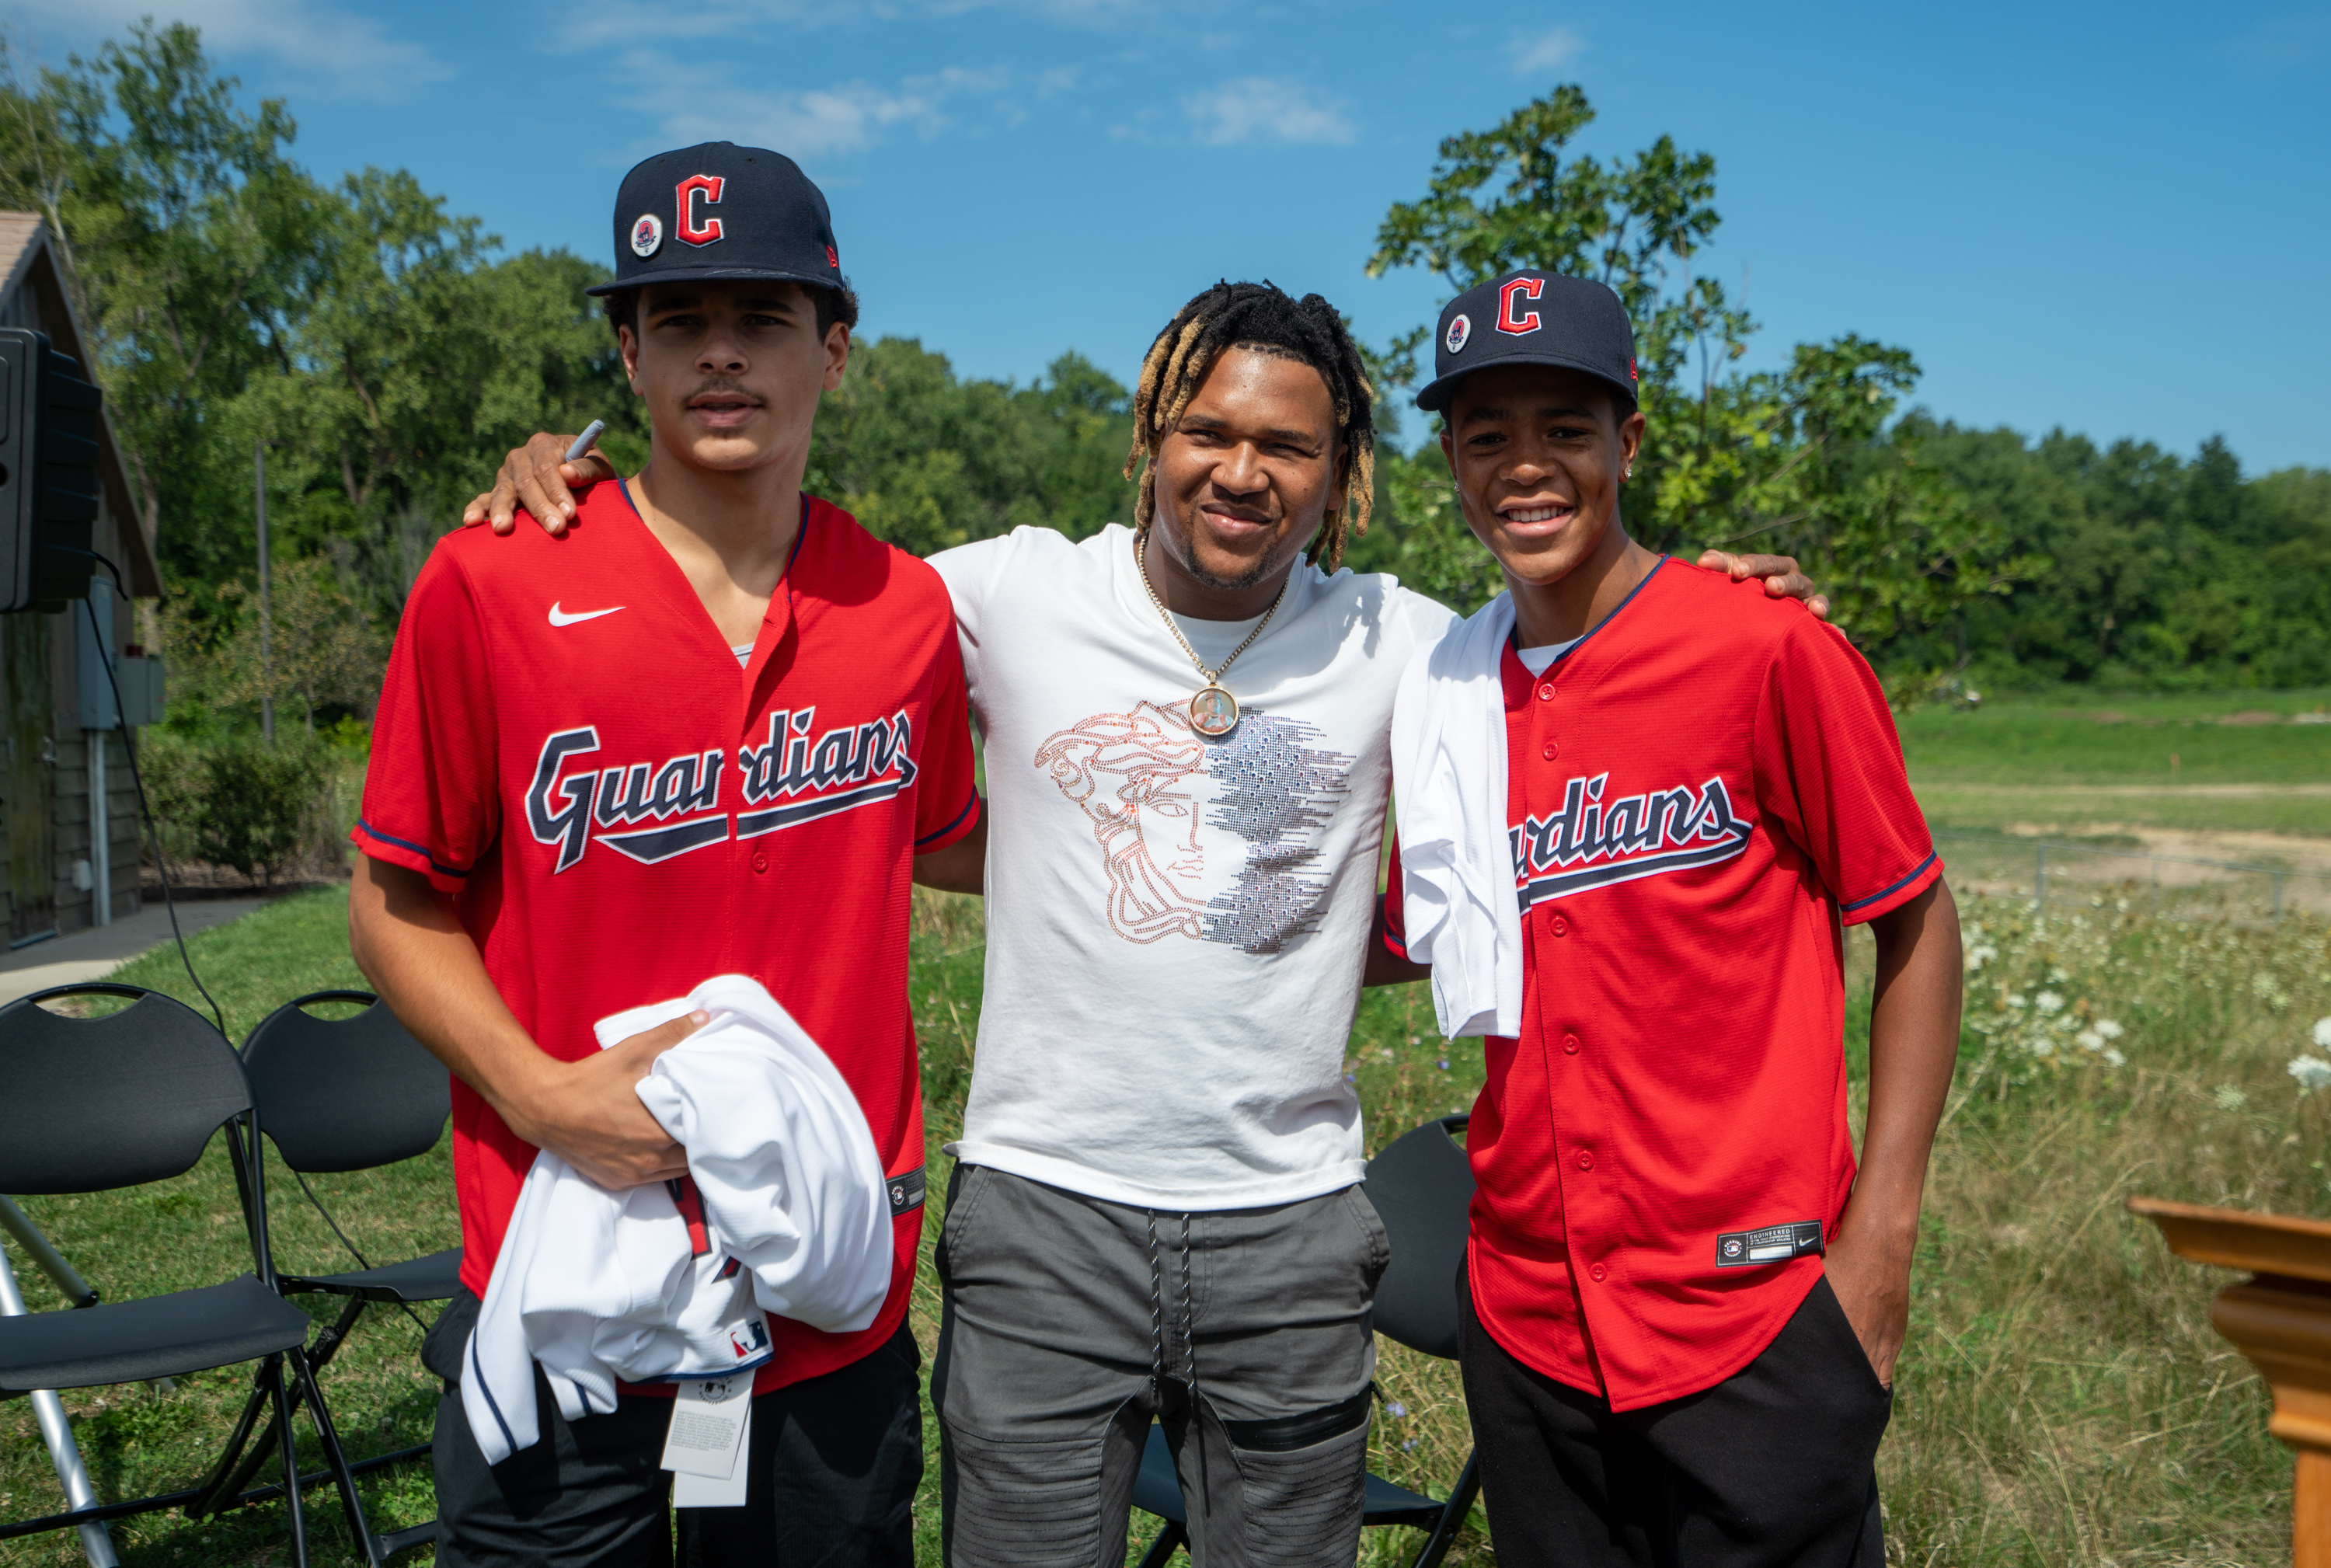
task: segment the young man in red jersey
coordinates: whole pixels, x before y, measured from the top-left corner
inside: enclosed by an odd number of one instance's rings
[[[609,1188],[685,1175],[687,1163],[632,1089],[684,1024],[597,1050],[593,1022],[732,972],[756,978],[825,1050],[858,1098],[889,1174],[897,1249],[889,1299],[865,1333],[836,1335],[773,1318],[771,1358],[756,1372],[744,1506],[680,1511],[687,1562],[911,1562],[910,1502],[922,1468],[916,1347],[905,1322],[921,1217],[923,1140],[915,1041],[905,990],[909,879],[975,877],[980,848],[964,682],[947,591],[937,575],[800,489],[818,395],[840,383],[855,314],[822,195],[782,156],[720,142],[652,157],[626,176],[615,213],[618,276],[601,289],[653,436],[646,470],[594,491],[559,538],[530,528],[515,546],[461,532],[442,541],[409,597],[376,724],[350,925],[357,961],[405,1025],[456,1074],[454,1160],[464,1234],[463,1290],[431,1335],[424,1359],[451,1383],[535,1152],[549,1148]],[[670,1476],[659,1468],[672,1388],[625,1389],[615,1411],[566,1422],[538,1380],[544,1438],[497,1467],[485,1466],[455,1391],[440,1404],[435,1449],[441,1563],[667,1564]]]
[[[1498,1559],[1515,1565],[1882,1564],[1873,1457],[1889,1416],[1927,1158],[1955,1059],[1961,974],[1956,919],[1878,681],[1841,634],[1791,604],[1645,550],[1625,533],[1618,500],[1641,442],[1630,323],[1617,297],[1598,283],[1522,271],[1461,294],[1441,315],[1435,378],[1417,401],[1445,417],[1441,439],[1468,524],[1500,562],[1508,592],[1408,667],[1393,739],[1403,852],[1387,945],[1431,965],[1444,1029],[1487,1035],[1488,1078],[1466,1139],[1478,1184],[1465,1284],[1461,1362]],[[1850,1136],[1842,1035],[1842,924],[1869,923],[1878,946],[1867,1128],[1858,1173]]]

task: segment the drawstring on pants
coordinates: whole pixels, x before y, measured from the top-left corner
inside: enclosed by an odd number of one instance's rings
[[[1176,1380],[1194,1392],[1196,1378],[1190,1255],[1192,1215],[1181,1213],[1181,1231],[1179,1241],[1179,1298],[1183,1319],[1185,1376],[1176,1379],[1167,1366],[1166,1266],[1157,1234],[1157,1212],[1145,1209],[1152,1276],[1151,1294],[1153,1354],[1151,1390],[1153,1407],[1162,1410],[1164,1383]]]

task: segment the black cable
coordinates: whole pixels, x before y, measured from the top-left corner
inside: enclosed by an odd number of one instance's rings
[[[176,912],[174,893],[168,878],[158,823],[147,799],[113,661],[105,655],[111,640],[99,623],[93,603],[84,596],[82,602],[98,644],[100,664],[104,667],[116,703],[116,718],[123,738],[140,812],[152,835],[158,879],[165,894],[166,907],[176,947],[188,977],[213,1012],[221,1037],[228,1037],[222,1009],[202,982],[193,964]],[[126,603],[129,599],[118,567],[101,554],[62,546],[51,546],[86,556],[104,565],[113,579],[118,595]]]
[[[211,1008],[221,1036],[228,1037],[221,1008],[198,976],[178,924],[159,834],[159,824],[147,803],[114,666],[105,654],[109,640],[99,622],[93,603],[84,597],[82,603],[97,639],[100,664],[104,666],[116,702],[116,717],[124,742],[141,813],[152,833],[158,878],[163,888],[174,937],[187,976]],[[362,1269],[372,1267],[313,1192],[301,1173],[293,1168],[292,1174],[310,1203]],[[86,556],[105,566],[114,582],[118,594],[126,602],[129,599],[118,567],[101,554],[62,546],[51,546]],[[396,1304],[425,1335],[428,1328],[406,1303]]]
[[[307,1182],[303,1173],[287,1165],[309,1202],[344,1247],[362,1269],[369,1270],[372,1266],[338,1223]],[[425,1336],[428,1328],[408,1305],[400,1299],[395,1304]]]

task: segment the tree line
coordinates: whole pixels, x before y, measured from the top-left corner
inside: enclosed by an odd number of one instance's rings
[[[11,69],[0,89],[0,205],[40,213],[64,251],[78,312],[92,336],[140,507],[158,523],[175,689],[173,725],[239,727],[265,694],[290,716],[363,713],[404,594],[429,547],[506,450],[530,431],[606,419],[618,460],[643,461],[646,437],[607,328],[582,290],[606,269],[563,250],[511,252],[399,169],[319,180],[291,157],[297,126],[281,99],[247,107],[187,25],[144,25],[60,69]],[[1485,130],[1448,138],[1419,197],[1386,214],[1368,268],[1428,267],[1454,291],[1520,265],[1603,278],[1634,318],[1650,435],[1624,503],[1631,528],[1655,548],[1776,548],[1799,556],[1833,594],[1840,620],[1907,699],[1954,684],[2300,685],[2331,680],[2324,627],[2331,580],[2331,473],[2305,470],[2247,479],[2221,441],[2187,461],[2147,444],[1965,430],[1905,409],[1919,372],[1908,350],[1852,335],[1794,347],[1776,370],[1742,369],[1757,325],[1694,261],[1717,231],[1715,159],[1661,139],[1631,157],[1600,160],[1571,147],[1594,114],[1580,89],[1564,86]],[[944,356],[908,338],[865,339],[820,416],[806,483],[902,547],[922,554],[1029,523],[1082,536],[1130,515],[1128,389],[1077,353],[1065,353],[1029,385],[957,376]],[[1401,450],[1388,410],[1429,368],[1429,323],[1371,356],[1385,410],[1375,527],[1346,556],[1469,611],[1496,589],[1489,558],[1463,529],[1434,439]],[[263,672],[253,657],[253,451],[264,443],[278,616],[301,627]]]

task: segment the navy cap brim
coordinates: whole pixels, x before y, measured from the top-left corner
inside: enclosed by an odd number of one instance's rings
[[[585,295],[597,296],[641,289],[654,285],[694,281],[788,281],[831,290],[838,288],[839,280],[832,273],[813,276],[793,271],[733,267],[661,268],[651,276],[625,280],[614,280],[585,288]]]
[[[1420,390],[1413,400],[1417,407],[1427,412],[1444,413],[1459,384],[1470,375],[1487,370],[1519,365],[1575,370],[1601,381],[1622,396],[1631,409],[1639,404],[1638,394],[1635,387],[1620,382],[1598,367],[1574,357],[1549,355],[1504,356],[1437,378]]]

